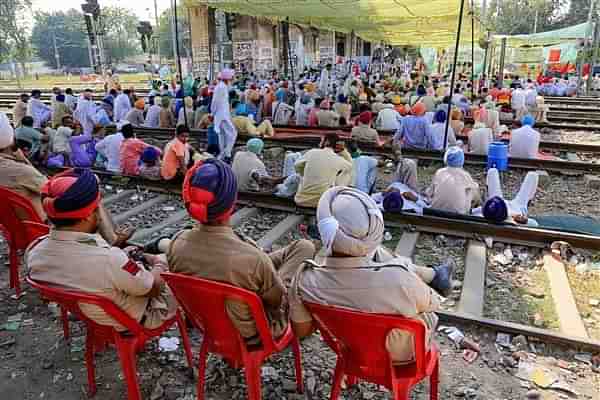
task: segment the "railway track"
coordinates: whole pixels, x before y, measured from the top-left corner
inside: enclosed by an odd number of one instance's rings
[[[566,332],[549,330],[521,323],[509,322],[483,316],[483,305],[485,300],[486,252],[486,237],[509,245],[548,249],[552,242],[565,241],[577,247],[598,249],[600,245],[600,237],[506,225],[489,225],[479,218],[462,217],[440,213],[431,213],[421,216],[409,214],[393,214],[385,213],[386,229],[401,233],[396,242],[385,244],[401,255],[412,257],[420,237],[431,235],[462,239],[465,255],[462,288],[455,306],[438,313],[444,324],[476,325],[497,332],[502,332],[536,338],[541,341],[593,352],[600,351],[600,342],[586,336],[576,337]],[[132,244],[143,245],[160,236],[169,235],[193,223],[180,201],[180,184],[147,181],[132,177],[121,177],[100,171],[96,171],[102,179],[105,188],[109,188],[114,192],[103,200],[104,205],[115,214],[115,222],[141,226],[131,240]],[[293,201],[259,193],[239,193],[238,206],[231,224],[243,232],[249,231],[260,246],[267,249],[298,236],[298,227],[314,215],[315,210],[296,206]],[[479,253],[479,257],[474,256],[472,252]],[[119,185],[123,189],[115,190]]]

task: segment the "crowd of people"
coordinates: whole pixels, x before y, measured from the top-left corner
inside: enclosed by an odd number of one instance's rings
[[[510,152],[519,157],[536,157],[540,134],[532,128],[541,106],[534,82],[521,82],[512,89],[482,87],[475,91],[467,80],[460,80],[453,94],[444,80],[426,76],[406,78],[348,75],[338,79],[327,65],[318,75],[304,74],[296,81],[275,78],[265,83],[247,77],[236,79],[234,70],[222,70],[216,83],[199,84],[187,95],[185,87],[163,85],[153,89],[145,100],[133,90],[110,87],[99,105],[94,101],[92,90],[84,90],[77,99],[70,90],[55,89],[50,107],[41,102],[39,90],[22,96],[15,107],[15,130],[5,115],[0,113],[0,184],[29,198],[42,219],[51,224],[50,234],[31,245],[24,257],[33,279],[104,295],[150,329],[173,316],[178,306],[159,275],[165,270],[228,283],[256,292],[261,297],[275,337],[290,323],[299,338],[314,332],[313,319],[302,301],[311,301],[373,312],[398,314],[420,319],[428,326],[428,339],[434,333],[441,297],[452,291],[453,261],[427,268],[390,253],[382,245],[384,229],[383,214],[406,211],[421,213],[427,208],[463,215],[479,215],[494,223],[535,224],[526,211],[537,190],[537,174],[529,173],[515,199],[505,199],[497,169],[489,169],[485,199],[473,177],[463,168],[466,152],[485,154],[490,143],[508,131],[498,121],[507,106],[512,119],[519,119],[523,127],[512,131]],[[152,179],[181,180],[184,205],[198,225],[152,243],[141,261],[133,261],[125,244],[133,232],[116,228],[103,206],[99,182],[90,167],[100,167],[115,173]],[[258,247],[253,241],[237,235],[229,225],[239,191],[265,191],[293,199],[300,206],[317,208],[314,237],[321,241],[318,254],[313,242],[301,239],[274,253]],[[303,152],[286,152],[282,176],[272,176],[263,159],[264,137],[271,137],[282,124],[334,128],[352,126],[350,133],[326,133],[319,147]],[[427,189],[420,191],[416,162],[402,155],[402,148],[428,149],[444,152],[444,167],[437,171]],[[392,162],[362,154],[360,148],[365,142],[381,146],[392,142],[395,175],[383,190],[378,190],[378,169]],[[232,301],[227,312],[247,344],[255,344],[259,338],[247,305]],[[174,137],[161,149],[136,138],[135,127],[175,127]],[[387,343],[393,361],[406,362],[414,358],[410,335],[394,330]],[[188,143],[191,128],[207,128],[208,147],[196,150]],[[48,179],[33,166],[37,163],[55,167],[73,167]],[[100,323],[119,325],[98,309],[83,310]],[[238,134],[251,135],[244,149],[233,151]],[[467,142],[460,140],[468,133],[463,118],[470,117],[476,122]],[[114,124],[117,132],[106,135],[104,130]],[[389,139],[384,139],[381,131],[390,131]],[[94,269],[81,268],[93,262]]]

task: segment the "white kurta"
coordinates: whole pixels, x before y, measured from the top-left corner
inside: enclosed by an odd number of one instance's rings
[[[117,122],[125,119],[126,116],[130,109],[132,108],[130,99],[128,95],[121,93],[116,98],[114,104],[114,121]]]
[[[327,95],[329,93],[329,89],[331,80],[330,71],[328,71],[325,67],[321,72],[321,74],[319,84],[319,90],[323,95]]]
[[[161,106],[155,104],[149,108],[146,116],[144,126],[148,128],[158,128],[159,126],[159,117],[161,109]]]
[[[28,103],[27,115],[31,116],[34,120],[33,128],[40,128],[42,124],[50,120],[51,116],[51,107],[46,105],[40,100],[32,97]]]
[[[538,157],[540,141],[540,133],[528,125],[526,125],[518,129],[512,131],[509,149],[510,147],[510,157],[519,158],[525,158],[534,159]]]
[[[230,158],[237,136],[237,132],[231,118],[229,99],[229,88],[223,81],[219,81],[214,92],[211,105],[211,112],[214,117],[214,129],[219,138],[220,158]]]
[[[77,108],[74,113],[74,117],[81,125],[83,129],[83,133],[85,134],[92,135],[94,127],[96,123],[96,118],[97,107],[92,100],[88,100],[82,96],[81,96],[77,104]]]

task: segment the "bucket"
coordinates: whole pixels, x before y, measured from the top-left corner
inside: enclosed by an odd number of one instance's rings
[[[508,144],[501,142],[492,142],[489,146],[488,151],[487,168],[495,168],[499,171],[506,171],[508,168]]]

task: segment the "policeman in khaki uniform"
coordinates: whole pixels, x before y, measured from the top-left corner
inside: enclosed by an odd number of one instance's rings
[[[182,231],[175,235],[172,242],[160,244],[168,247],[167,255],[170,271],[207,279],[223,282],[255,292],[262,300],[273,336],[278,337],[283,333],[288,323],[287,306],[287,286],[304,260],[313,258],[315,250],[311,242],[304,240],[299,240],[280,250],[267,254],[251,240],[239,237],[233,230],[229,223],[237,195],[237,185],[235,175],[228,165],[220,161],[212,159],[197,163],[187,174],[182,193],[186,207],[191,216],[202,224],[192,229]],[[232,301],[227,304],[228,315],[247,343],[255,345],[259,340],[255,324],[247,304]]]
[[[101,200],[97,177],[87,169],[74,169],[55,176],[49,180],[42,190],[42,198],[44,209],[53,225],[48,235],[39,239],[30,245],[24,258],[32,279],[108,298],[135,320],[150,329],[156,328],[175,315],[177,308],[176,300],[167,290],[159,274],[167,269],[160,256],[145,255],[146,260],[153,268],[148,271],[140,264],[132,260],[124,250],[111,246],[97,233],[98,225],[98,206]],[[111,325],[120,330],[125,329],[97,306],[82,304],[81,309],[91,319],[102,325]]]

